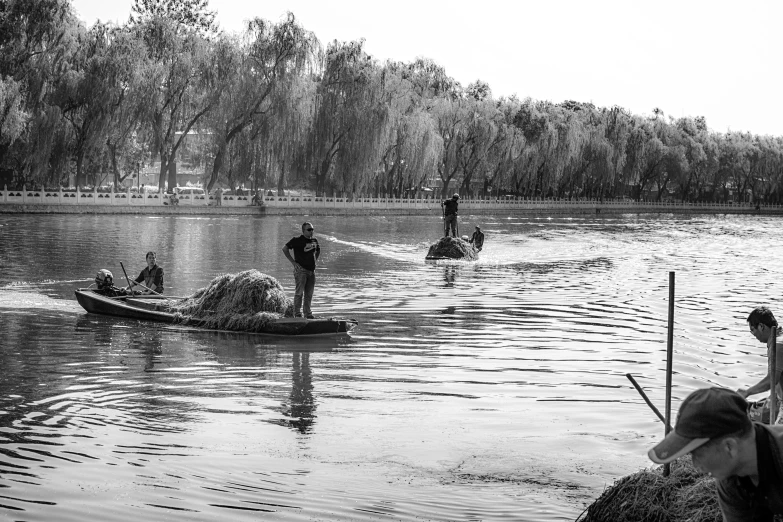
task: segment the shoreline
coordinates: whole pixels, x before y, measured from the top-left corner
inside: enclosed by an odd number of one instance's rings
[[[176,215],[234,216],[239,215],[255,216],[276,215],[347,216],[441,216],[441,208],[436,205],[414,208],[396,207],[330,207],[303,205],[289,206],[266,205],[258,206],[131,206],[69,205],[26,203],[0,203],[0,214],[110,214],[171,216]],[[525,202],[524,204],[504,205],[491,205],[492,208],[479,208],[469,204],[462,206],[460,215],[485,215],[500,214],[523,215],[590,215],[647,214],[737,214],[760,215],[783,215],[783,206],[764,206],[759,209],[750,206],[730,205],[675,204],[617,203],[602,204],[591,202]]]

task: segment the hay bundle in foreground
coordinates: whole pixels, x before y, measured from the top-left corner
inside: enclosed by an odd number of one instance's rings
[[[721,522],[722,517],[717,498],[716,488],[712,478],[697,471],[692,465],[690,459],[686,458],[672,462],[670,476],[664,477],[662,472],[663,466],[644,470],[622,478],[609,488],[578,518],[578,522]]]
[[[447,237],[442,238],[435,244],[430,247],[426,257],[428,259],[438,259],[442,258],[461,259],[472,261],[478,258],[478,253],[470,243],[459,238]]]
[[[191,296],[185,300],[173,303],[166,311],[174,313],[176,321],[182,324],[192,324],[213,329],[258,332],[265,331],[270,321],[293,315],[293,303],[285,294],[279,282],[274,278],[255,270],[249,270],[235,274],[227,274],[217,277],[206,287],[198,290]]]

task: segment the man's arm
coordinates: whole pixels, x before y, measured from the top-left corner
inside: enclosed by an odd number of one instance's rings
[[[163,279],[164,273],[162,268],[158,266],[153,283],[154,288],[150,289],[160,293],[163,291]]]
[[[317,261],[320,255],[320,246],[317,240],[316,238],[316,241],[315,258]]]
[[[743,397],[743,398],[760,393],[766,392],[770,390],[769,380],[770,378],[769,372],[767,372],[766,376],[760,381],[756,384],[746,389],[741,388],[737,390],[737,393]]]
[[[291,257],[290,250],[287,243],[282,249],[282,251],[286,257],[292,264],[294,268],[295,269],[300,268],[298,264],[297,264],[292,256]]]

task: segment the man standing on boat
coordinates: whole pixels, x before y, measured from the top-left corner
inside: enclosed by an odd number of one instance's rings
[[[444,200],[441,204],[444,211],[444,237],[448,237],[449,233],[449,227],[451,227],[452,236],[456,238],[457,236],[457,230],[458,224],[457,222],[459,194],[455,193],[451,199]]]
[[[312,223],[306,222],[302,225],[302,235],[293,238],[285,244],[282,250],[287,259],[291,262],[294,268],[295,289],[294,302],[295,317],[302,317],[302,305],[304,309],[304,316],[308,319],[314,319],[311,309],[311,303],[316,279],[315,274],[316,263],[320,253],[320,249],[317,239],[313,237],[314,229]],[[290,249],[295,253],[291,257]]]
[[[136,279],[131,281],[131,287],[141,287],[138,289],[134,289],[134,293],[143,294],[163,293],[163,278],[164,274],[163,269],[156,264],[156,254],[153,250],[146,254],[146,261],[148,266],[144,268]]]
[[[783,391],[781,391],[781,372],[783,372],[783,340],[775,341],[772,336],[772,329],[779,326],[771,310],[765,307],[758,307],[752,311],[747,320],[750,331],[759,342],[767,345],[768,367],[767,374],[756,384],[746,389],[742,388],[736,391],[744,398],[760,393],[770,391],[770,377],[774,372],[776,384],[775,391],[779,410],[775,424],[783,424]],[[773,342],[776,348],[776,368],[771,367]],[[780,328],[777,333],[780,334]],[[769,404],[768,400],[767,409]]]
[[[714,387],[696,390],[683,401],[678,414],[675,428],[657,445],[648,452],[649,457],[654,463],[665,464],[690,453],[695,469],[713,476],[717,490],[717,495],[724,522],[773,522],[774,514],[783,514],[783,426],[772,426],[751,422],[747,415],[748,404],[740,394],[724,388]]]

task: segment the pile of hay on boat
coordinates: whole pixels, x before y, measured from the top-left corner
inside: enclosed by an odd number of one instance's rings
[[[235,274],[227,274],[217,277],[206,287],[198,290],[191,296],[181,301],[171,303],[166,311],[173,313],[178,323],[214,329],[254,332],[264,332],[269,322],[293,315],[293,302],[285,294],[284,290],[276,279],[256,270],[249,270]]]
[[[647,469],[622,478],[609,488],[578,518],[578,522],[722,522],[722,517],[717,498],[716,487],[712,478],[697,471],[692,465],[690,459],[682,458],[672,463],[669,477],[663,477],[663,467]]]
[[[469,242],[459,238],[447,237],[442,238],[435,244],[430,247],[426,257],[428,259],[461,259],[470,261],[478,259],[478,253]]]

